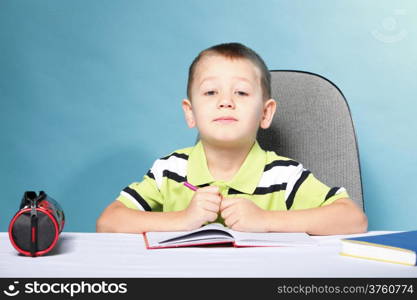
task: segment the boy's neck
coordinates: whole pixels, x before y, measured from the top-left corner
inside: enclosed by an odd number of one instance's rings
[[[213,178],[217,181],[230,181],[239,170],[246,158],[253,145],[253,142],[242,145],[238,145],[234,147],[223,147],[206,143],[202,141],[203,147],[205,152],[207,163],[208,168]]]

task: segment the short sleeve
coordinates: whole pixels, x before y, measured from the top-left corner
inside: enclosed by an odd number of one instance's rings
[[[149,171],[143,178],[142,182],[134,182],[122,190],[119,196],[116,200],[121,202],[129,208],[145,211],[162,211],[163,203],[163,198],[152,173]]]
[[[302,164],[299,164],[291,174],[288,179],[285,195],[286,204],[287,208],[292,210],[313,208],[328,205],[339,199],[346,198],[350,198],[345,188],[341,187],[330,187],[320,181],[308,170],[303,168]]]

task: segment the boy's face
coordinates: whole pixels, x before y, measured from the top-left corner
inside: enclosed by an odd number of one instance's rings
[[[261,74],[259,69],[250,61],[246,59],[231,59],[218,55],[205,55],[198,63],[191,88],[192,101],[184,99],[182,103],[187,123],[190,128],[197,126],[202,140],[224,146],[228,145],[235,146],[251,143],[256,139],[256,134],[259,127],[268,128],[272,120],[276,105],[273,98],[263,102],[263,97],[260,78]]]

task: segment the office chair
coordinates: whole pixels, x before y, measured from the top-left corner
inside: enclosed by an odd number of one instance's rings
[[[349,107],[344,96],[337,86],[322,76],[308,72],[281,70],[271,71],[272,96],[277,102],[277,110],[270,128],[258,130],[258,141],[262,148],[266,150],[274,151],[279,155],[291,158],[303,164],[304,168],[308,169],[320,180],[330,187],[346,187],[351,199],[364,210],[359,154],[355,131]]]

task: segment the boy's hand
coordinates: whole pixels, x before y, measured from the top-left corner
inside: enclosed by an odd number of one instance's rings
[[[212,222],[216,220],[220,209],[220,205],[222,197],[217,186],[207,186],[196,190],[194,195],[188,207],[184,211],[185,215],[186,227],[187,230],[192,230],[200,227],[207,222]]]
[[[220,209],[221,211],[221,215],[225,221],[225,224],[230,228],[234,230],[240,231],[261,232],[267,232],[265,221],[266,220],[265,213],[266,211],[262,209],[250,200],[241,198],[224,198],[221,203]]]

